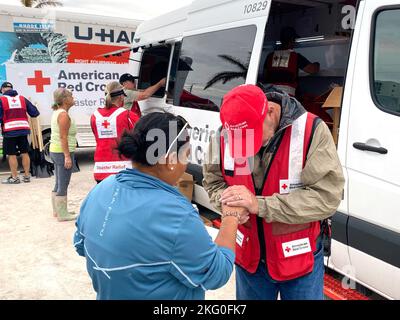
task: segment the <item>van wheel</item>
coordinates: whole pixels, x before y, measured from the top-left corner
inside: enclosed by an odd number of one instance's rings
[[[50,141],[51,133],[49,132],[47,132],[43,134],[43,143],[44,149],[43,153],[44,153],[45,160],[51,163],[53,163],[53,162],[50,156]]]

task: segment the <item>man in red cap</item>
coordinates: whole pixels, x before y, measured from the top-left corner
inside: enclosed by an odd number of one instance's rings
[[[324,252],[323,240],[326,223],[321,223],[334,214],[342,198],[344,179],[341,166],[331,134],[326,124],[313,114],[307,112],[297,100],[284,93],[275,91],[265,93],[255,85],[242,85],[229,92],[224,98],[220,114],[222,127],[218,135],[212,138],[203,171],[204,175],[203,185],[210,197],[212,204],[224,214],[235,212],[242,217],[243,224],[238,229],[236,245],[236,299],[277,299],[279,292],[281,299],[286,300],[323,299]],[[249,213],[249,221],[245,222]]]

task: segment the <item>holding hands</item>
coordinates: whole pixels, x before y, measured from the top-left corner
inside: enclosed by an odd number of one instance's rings
[[[234,207],[230,206],[222,205],[222,219],[223,219],[228,216],[233,216],[237,217],[238,221],[238,224],[245,224],[249,219],[249,213],[246,208],[240,207]]]
[[[220,200],[224,208],[225,207],[239,207],[246,210],[248,213],[257,214],[259,210],[258,203],[257,199],[254,194],[250,191],[244,186],[240,185],[235,185],[237,186],[232,186],[228,188],[223,192]]]

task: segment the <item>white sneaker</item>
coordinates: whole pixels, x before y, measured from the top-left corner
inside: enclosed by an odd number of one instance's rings
[[[20,182],[20,181],[19,177],[15,178],[14,179],[11,175],[10,177],[2,181],[2,184],[19,184]]]

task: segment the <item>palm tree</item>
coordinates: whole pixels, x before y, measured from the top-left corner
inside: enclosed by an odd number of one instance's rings
[[[216,83],[220,81],[224,84],[228,82],[229,81],[239,78],[246,78],[249,64],[245,64],[236,58],[228,55],[219,55],[217,56],[221,58],[224,60],[237,66],[241,70],[235,71],[228,71],[222,72],[215,74],[211,80],[207,82],[206,87],[205,85],[204,90],[212,86]]]
[[[26,7],[41,8],[43,8],[49,6],[57,7],[58,6],[63,6],[62,2],[61,1],[53,0],[21,0],[22,5]]]

